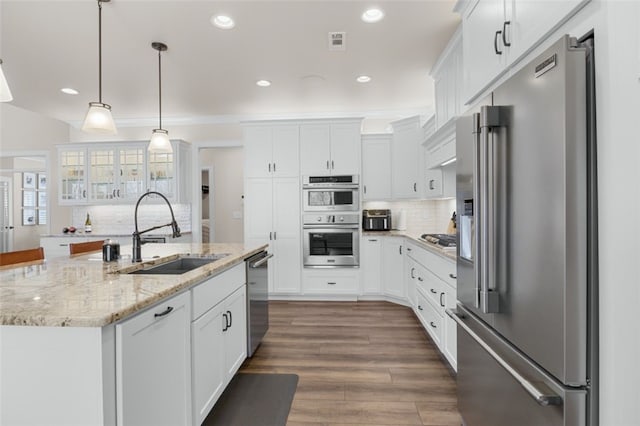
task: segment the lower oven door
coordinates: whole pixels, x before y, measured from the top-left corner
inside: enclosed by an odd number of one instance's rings
[[[339,227],[335,226],[329,227],[305,226],[303,229],[303,236],[304,240],[303,249],[303,263],[305,267],[354,267],[359,266],[359,230],[358,226],[352,227]]]

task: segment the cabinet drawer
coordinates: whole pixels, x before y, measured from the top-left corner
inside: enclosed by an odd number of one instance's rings
[[[438,313],[432,303],[428,301],[426,296],[418,289],[417,296],[417,314],[424,327],[438,346],[441,345],[443,335],[442,326],[442,318]]]
[[[436,306],[440,305],[440,296],[444,289],[444,283],[429,270],[423,267],[419,267],[417,270],[417,280],[418,288],[422,290],[429,300]]]
[[[305,293],[310,294],[358,294],[358,281],[357,276],[324,275],[319,275],[317,276],[306,276],[304,284]]]
[[[217,275],[194,287],[191,292],[192,298],[192,320],[199,317],[212,307],[221,301],[236,289],[245,284],[246,280],[245,273],[245,264],[241,263]]]
[[[429,263],[425,265],[439,278],[446,283],[455,288],[456,286],[456,264],[453,262],[435,254],[427,253],[430,255],[428,261]]]

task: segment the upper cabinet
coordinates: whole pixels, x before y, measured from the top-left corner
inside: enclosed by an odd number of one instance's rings
[[[392,195],[393,199],[418,199],[422,198],[421,165],[420,144],[423,138],[423,131],[420,125],[419,117],[416,116],[405,119],[392,122],[393,132],[392,152],[391,154],[392,162],[391,166],[392,176]]]
[[[462,105],[463,56],[462,47],[462,30],[461,25],[456,31],[431,71],[431,75],[434,80],[435,98],[436,98],[435,129],[439,128],[462,112]]]
[[[392,195],[391,184],[391,148],[393,135],[389,134],[366,134],[362,136],[362,186],[363,200],[366,201],[391,199]]]
[[[352,174],[359,175],[360,171],[361,119],[346,119],[337,121],[331,121],[305,122],[300,125],[300,171],[302,175],[347,175]]]
[[[476,99],[488,86],[499,78],[513,65],[543,41],[545,37],[567,20],[590,0],[537,1],[527,0],[471,0],[461,3],[460,11],[463,22],[463,55],[466,66],[464,70],[464,102],[469,103]]]
[[[147,142],[120,143],[71,144],[58,146],[59,182],[59,204],[64,205],[119,203],[133,203],[148,190],[159,191],[173,202],[188,202],[189,197],[190,167],[189,145],[185,141],[172,141],[174,153],[147,153]]]
[[[244,126],[245,172],[245,177],[297,177],[299,173],[299,124],[277,124],[257,123]]]

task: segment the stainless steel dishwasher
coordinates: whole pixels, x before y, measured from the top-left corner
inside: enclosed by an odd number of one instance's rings
[[[247,356],[251,357],[254,353],[268,329],[269,325],[268,296],[268,261],[273,255],[266,252],[262,251],[247,259],[246,260],[247,294]]]

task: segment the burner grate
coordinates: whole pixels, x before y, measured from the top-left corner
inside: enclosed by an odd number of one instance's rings
[[[451,234],[424,234],[419,237],[423,240],[431,243],[440,245],[444,247],[456,247],[456,236]]]

